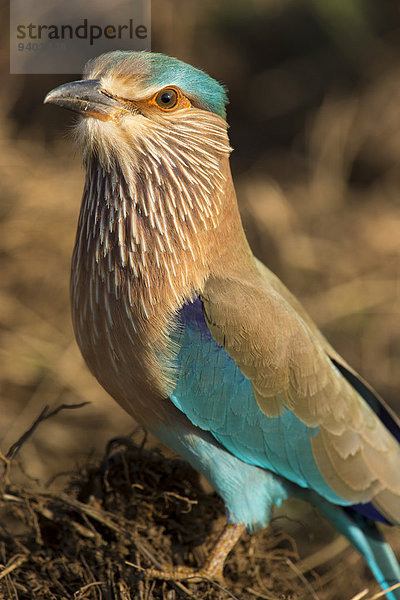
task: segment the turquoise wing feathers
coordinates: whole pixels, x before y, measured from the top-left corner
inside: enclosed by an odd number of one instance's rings
[[[400,446],[395,438],[355,388],[344,375],[345,367],[331,359],[320,341],[324,339],[320,333],[316,338],[306,321],[289,307],[295,316],[294,324],[286,320],[286,338],[276,338],[282,316],[278,314],[274,322],[263,319],[256,304],[247,307],[236,290],[227,298],[233,287],[231,282],[219,295],[210,284],[201,301],[186,305],[180,314],[181,324],[174,331],[174,340],[178,346],[176,384],[170,400],[197,426],[211,432],[220,443],[241,460],[270,470],[303,487],[312,489],[331,502],[344,506],[360,505],[363,512],[395,524],[400,521],[400,488],[399,484]],[[234,322],[238,314],[254,320],[260,331],[254,331],[246,322],[241,326]],[[286,303],[278,291],[273,290],[272,297],[277,294],[280,308]],[[297,354],[284,355],[288,348],[297,350]],[[278,367],[280,357],[285,365],[286,372]],[[250,345],[246,337],[253,334],[254,342]],[[294,337],[305,337],[300,343]],[[265,338],[271,346],[265,349]],[[270,352],[266,360],[262,352]],[[238,284],[242,294],[244,285]],[[261,323],[268,331],[262,332]],[[228,312],[221,316],[223,308]]]
[[[290,411],[273,418],[268,417],[261,412],[255,400],[251,382],[242,372],[225,350],[215,342],[204,320],[201,302],[197,301],[187,305],[181,313],[181,326],[176,328],[173,338],[179,348],[177,359],[177,370],[179,374],[171,400],[190,420],[194,425],[211,432],[220,443],[236,456],[245,462],[268,469],[287,478],[302,487],[311,487],[328,499],[338,504],[351,504],[334,493],[324,480],[314,460],[310,441],[318,429],[304,424]]]

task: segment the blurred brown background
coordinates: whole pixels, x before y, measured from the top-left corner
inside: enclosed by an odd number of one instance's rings
[[[152,49],[174,55],[203,69],[228,86],[231,95],[228,117],[233,148],[232,165],[244,226],[255,254],[274,270],[302,301],[338,351],[379,391],[396,410],[400,411],[400,314],[399,309],[400,187],[400,4],[386,0],[221,0],[153,0]],[[69,266],[84,174],[67,133],[75,117],[41,103],[47,91],[72,78],[8,75],[7,30],[1,40],[0,121],[0,385],[0,448],[3,453],[33,421],[44,405],[90,400],[90,406],[62,414],[43,424],[24,449],[21,458],[28,474],[46,480],[50,475],[84,461],[90,453],[101,452],[108,437],[129,432],[135,427],[131,419],[105,394],[85,368],[74,341],[69,314]],[[7,26],[6,12],[2,28]]]

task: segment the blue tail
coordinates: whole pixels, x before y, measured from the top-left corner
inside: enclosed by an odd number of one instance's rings
[[[382,535],[373,521],[355,512],[346,511],[341,507],[328,502],[314,492],[307,490],[302,490],[297,495],[313,504],[339,532],[343,534],[362,555],[383,591],[400,582],[400,566],[390,546],[385,541]],[[400,600],[400,588],[386,594],[387,600]]]

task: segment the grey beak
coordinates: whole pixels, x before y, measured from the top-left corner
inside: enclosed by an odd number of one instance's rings
[[[44,103],[51,103],[87,116],[93,116],[101,119],[108,120],[118,111],[124,108],[123,104],[108,95],[101,90],[100,80],[94,79],[92,80],[80,80],[61,85],[48,93],[44,99]]]

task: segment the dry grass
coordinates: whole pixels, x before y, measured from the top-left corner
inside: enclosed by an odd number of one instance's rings
[[[137,451],[130,446],[117,455],[117,467],[106,460],[111,488],[104,489],[105,476],[98,462],[108,439],[132,431],[134,424],[99,387],[85,368],[74,341],[69,316],[68,282],[70,258],[83,179],[79,158],[72,155],[70,142],[57,136],[50,141],[43,114],[33,112],[32,122],[22,127],[18,111],[0,122],[0,375],[1,397],[0,448],[4,454],[46,405],[91,401],[90,406],[58,415],[42,425],[21,451],[21,465],[29,477],[45,482],[58,471],[79,471],[75,487],[59,495],[70,476],[57,478],[49,488],[26,489],[26,477],[15,467],[2,506],[7,530],[17,526],[18,538],[1,534],[0,577],[4,598],[182,598],[229,598],[229,594],[209,585],[187,585],[190,592],[165,584],[152,584],[123,561],[150,563],[139,549],[145,542],[151,553],[171,562],[197,562],[190,549],[205,542],[199,539],[199,519],[212,531],[219,527],[222,506],[196,483],[196,476],[180,464],[171,477],[171,463],[144,452],[144,468],[153,470],[159,483],[139,494],[137,485],[149,485],[142,473],[129,471],[130,492],[125,493],[120,463],[140,462]],[[235,96],[240,97],[245,80],[247,93],[245,106],[232,103],[230,115],[236,156],[233,161],[237,190],[245,228],[255,254],[274,269],[303,302],[333,344],[353,366],[359,370],[399,412],[400,379],[399,256],[400,244],[400,53],[394,40],[375,36],[374,59],[362,61],[363,82],[347,87],[336,81],[326,86],[319,100],[307,103],[293,74],[305,65],[290,58],[257,70],[251,48],[233,42],[210,3],[185,2],[178,30],[173,35],[160,16],[152,29],[159,49],[186,58],[228,80]],[[347,599],[354,596],[371,583],[361,560],[309,512],[302,512],[300,527],[281,517],[276,522],[285,534],[264,532],[242,540],[227,566],[227,588],[237,598]],[[10,111],[33,81],[7,80],[2,92]],[[257,135],[266,122],[272,134],[291,121],[294,135],[283,145]],[[108,521],[108,525],[84,511],[94,503]],[[289,95],[273,103],[271,97],[290,82]],[[60,554],[59,531],[71,544]],[[173,21],[173,5],[168,0],[162,10]],[[127,524],[127,532],[110,528],[109,522]],[[132,504],[139,502],[143,514],[131,516]],[[399,533],[391,531],[392,544],[400,548]],[[206,43],[201,48],[191,44],[198,34]],[[174,540],[183,527],[189,531],[185,540]],[[315,67],[321,57],[308,55],[306,60]],[[297,550],[287,536],[296,538],[301,558],[298,563]],[[299,110],[302,118],[292,123],[293,110]],[[44,591],[46,573],[53,588]],[[251,2],[254,11],[261,10],[262,2]],[[64,581],[65,593],[53,581]],[[189,484],[181,489],[182,476]],[[92,489],[102,489],[99,498]],[[190,500],[178,500],[174,493]]]

